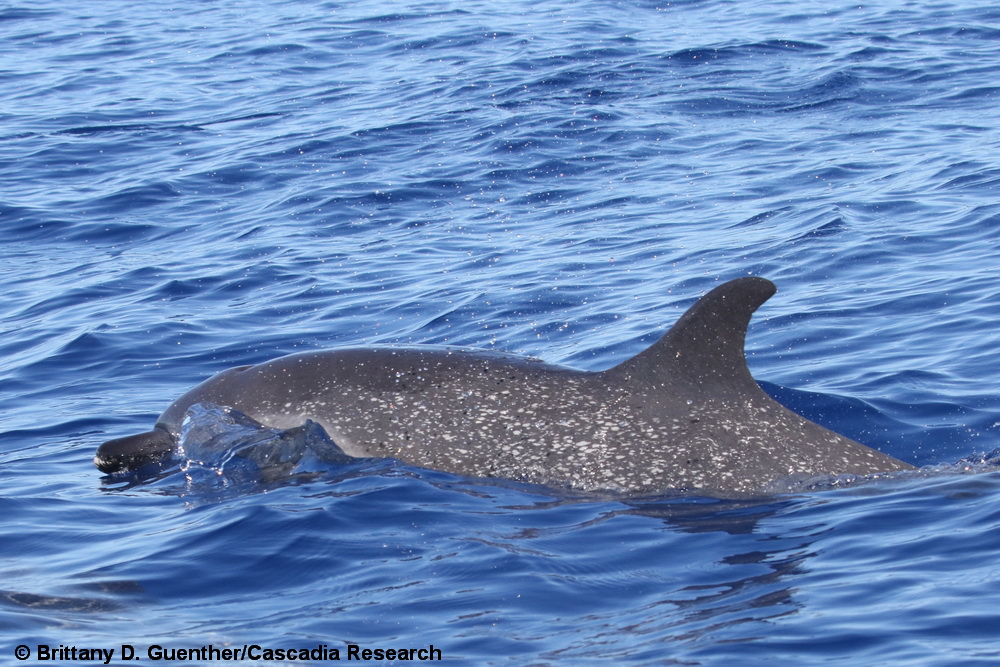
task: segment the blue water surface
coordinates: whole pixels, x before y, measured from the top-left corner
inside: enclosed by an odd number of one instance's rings
[[[38,646],[135,648],[145,664],[149,645],[340,649],[437,647],[450,665],[801,664],[985,665],[1000,662],[1000,472],[981,462],[1000,445],[1000,10],[982,2],[600,1],[196,3],[16,0],[0,5],[0,662],[7,665],[22,644],[39,663]],[[774,279],[780,291],[756,314],[747,340],[751,369],[771,394],[814,420],[922,468],[919,472],[840,488],[834,484],[749,502],[684,495],[632,500],[462,477],[382,460],[323,466],[263,480],[229,469],[172,469],[142,481],[103,478],[90,461],[99,442],[147,429],[173,398],[217,371],[297,351],[344,345],[441,343],[510,351],[590,370],[604,369],[645,349],[699,296],[724,280],[750,274]],[[239,664],[318,664],[248,659]]]

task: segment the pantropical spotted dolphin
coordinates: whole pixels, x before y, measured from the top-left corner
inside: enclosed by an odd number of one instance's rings
[[[658,342],[632,358],[603,372],[585,372],[512,355],[474,350],[430,347],[346,349],[300,353],[222,372],[187,392],[165,410],[152,431],[103,443],[94,462],[105,473],[125,471],[169,456],[175,450],[185,412],[197,402],[234,408],[271,428],[292,428],[310,420],[319,424],[346,454],[356,457],[393,457],[413,465],[474,476],[511,478],[536,483],[639,494],[685,489],[718,496],[754,495],[788,476],[859,475],[908,469],[912,467],[805,419],[772,400],[757,384],[745,363],[744,340],[751,316],[777,289],[769,280],[744,276],[713,289],[688,310]]]

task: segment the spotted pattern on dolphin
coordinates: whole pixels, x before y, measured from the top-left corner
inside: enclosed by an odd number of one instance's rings
[[[744,346],[750,317],[777,289],[768,279],[746,276],[716,287],[694,304],[661,339],[637,355],[606,371],[583,371],[507,354],[449,347],[355,348],[300,353],[219,373],[180,397],[163,412],[152,431],[105,442],[97,451],[94,464],[105,473],[125,472],[174,454],[185,413],[196,402],[231,407],[272,428],[292,428],[310,420],[319,424],[346,454],[353,457],[392,457],[413,465],[480,477],[501,477],[535,483],[640,495],[685,489],[718,496],[755,495],[790,476],[861,475],[910,469],[909,465],[811,422],[777,403],[760,388],[747,367]]]

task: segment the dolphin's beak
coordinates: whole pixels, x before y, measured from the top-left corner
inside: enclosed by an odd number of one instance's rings
[[[158,426],[150,431],[107,441],[99,447],[94,458],[95,466],[104,473],[126,472],[163,459],[173,451],[176,445],[174,437],[164,428]]]

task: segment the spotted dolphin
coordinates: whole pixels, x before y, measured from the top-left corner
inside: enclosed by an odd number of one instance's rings
[[[637,355],[605,371],[587,372],[508,354],[448,347],[365,348],[304,352],[224,371],[188,391],[165,410],[151,431],[106,442],[97,451],[94,464],[105,473],[125,471],[169,456],[176,449],[184,413],[196,402],[233,408],[272,428],[292,428],[311,420],[319,424],[346,454],[353,457],[392,457],[413,465],[473,476],[510,478],[535,483],[640,494],[686,489],[719,496],[753,495],[790,476],[860,475],[909,469],[909,465],[820,426],[783,407],[761,390],[747,367],[743,343],[751,316],[777,289],[768,279],[746,276],[716,287],[694,304],[659,341]]]

